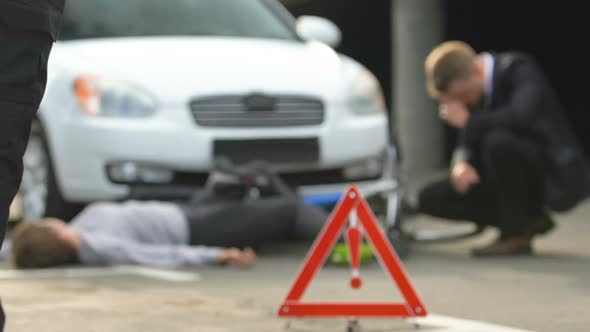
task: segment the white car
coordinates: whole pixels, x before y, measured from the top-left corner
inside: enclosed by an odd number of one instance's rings
[[[377,181],[384,176],[390,142],[386,107],[379,83],[373,74],[357,62],[333,50],[340,40],[340,32],[334,24],[322,18],[305,16],[296,20],[276,0],[68,0],[60,42],[55,44],[51,57],[47,88],[25,157],[25,172],[20,194],[25,217],[30,219],[46,215],[65,217],[74,206],[100,200],[143,199],[180,199],[203,184],[216,156],[226,156],[237,162],[259,159],[270,161],[293,186],[320,184]]]

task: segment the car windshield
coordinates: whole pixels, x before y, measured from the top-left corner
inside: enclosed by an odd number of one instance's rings
[[[179,36],[183,35],[198,36],[219,36],[282,39],[295,40],[297,35],[282,16],[268,3],[263,0],[74,0],[67,2],[61,39],[65,40],[95,38],[146,36]]]

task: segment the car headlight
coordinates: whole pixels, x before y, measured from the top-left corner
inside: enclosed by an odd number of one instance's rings
[[[366,114],[373,114],[387,111],[386,110],[384,96],[378,79],[369,71],[365,69],[357,76],[353,82],[350,94],[351,93],[350,106],[354,113],[363,115]]]
[[[156,107],[155,99],[148,93],[140,89],[129,84],[105,79],[92,76],[80,76],[74,83],[74,92],[81,107],[85,114],[89,116],[119,117],[126,118],[133,118],[146,117],[155,113]]]

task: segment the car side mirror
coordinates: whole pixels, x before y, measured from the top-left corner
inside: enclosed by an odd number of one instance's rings
[[[307,40],[312,40],[321,42],[330,46],[333,48],[337,48],[341,43],[342,35],[341,31],[337,25],[331,21],[325,18],[314,16],[302,16],[297,19],[296,26],[297,32],[302,39]]]

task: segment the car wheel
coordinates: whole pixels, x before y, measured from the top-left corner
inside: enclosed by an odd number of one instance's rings
[[[24,168],[23,177],[19,193],[22,206],[22,216],[24,220],[36,220],[46,217],[54,217],[64,220],[68,220],[72,217],[80,210],[81,206],[67,202],[63,197],[57,183],[45,137],[41,125],[38,121],[34,121],[32,125],[31,134],[29,141],[28,146],[23,158],[23,164]]]

